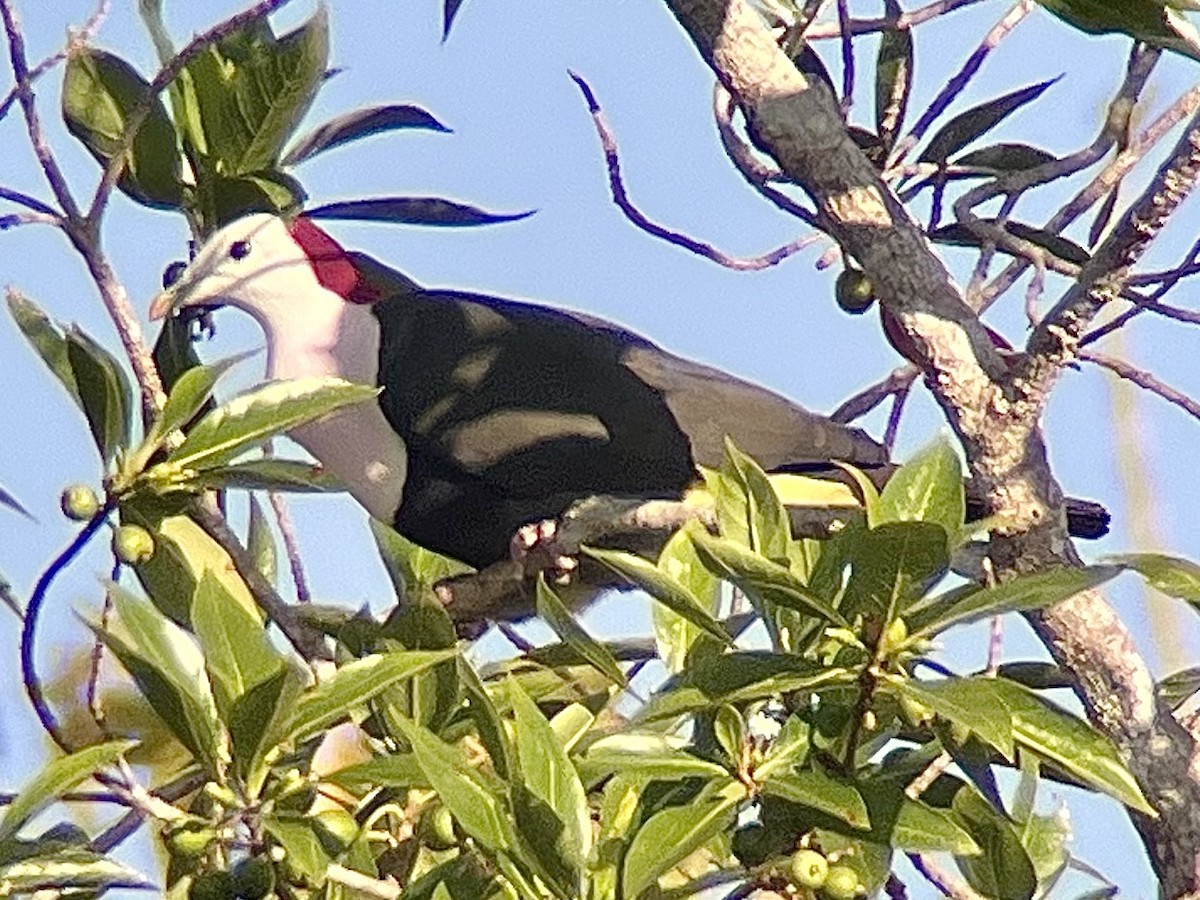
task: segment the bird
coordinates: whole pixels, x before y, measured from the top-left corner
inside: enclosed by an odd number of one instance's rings
[[[428,289],[366,254],[347,250],[308,217],[253,213],[226,224],[211,235],[150,306],[151,320],[231,306],[251,315],[265,332],[268,379],[330,376],[381,387],[377,400],[357,404],[288,432],[370,513],[414,543],[480,569],[512,556],[514,536],[532,523],[552,522],[580,500],[596,496],[669,500],[681,498],[699,478],[699,468],[720,466],[727,437],[769,472],[838,477],[846,463],[883,479],[893,468],[886,448],[861,429],[835,422],[763,387],[676,355],[620,325],[584,313],[461,291]],[[1107,513],[1096,505],[1078,501],[1071,517],[1077,531],[1091,537],[1107,528]]]

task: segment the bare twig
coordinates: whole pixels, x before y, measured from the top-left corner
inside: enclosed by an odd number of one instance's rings
[[[1082,361],[1093,363],[1179,407],[1195,418],[1200,419],[1200,402],[1180,391],[1166,384],[1148,372],[1114,356],[1088,351],[1081,351],[1077,357]]]
[[[854,19],[849,21],[849,31],[855,35],[867,34],[887,30],[908,30],[960,8],[982,2],[982,0],[936,0],[923,7],[902,14],[897,17],[883,17],[872,19]],[[843,29],[841,23],[826,25],[814,25],[809,28],[807,34],[808,39],[813,40],[836,38],[842,34]]]
[[[908,857],[916,869],[944,896],[953,900],[987,900],[979,894],[968,884],[957,876],[939,865],[930,854],[918,853],[909,853]]]
[[[829,417],[833,422],[844,424],[852,422],[865,415],[888,398],[908,389],[920,373],[913,364],[906,364],[897,368],[882,380],[864,389],[841,404]]]
[[[296,533],[283,495],[278,492],[268,492],[268,498],[274,512],[284,546],[298,601],[305,604],[311,602],[311,593],[307,579]]]
[[[89,43],[106,19],[111,7],[111,0],[101,0],[87,21],[76,31],[70,34],[67,44],[61,49],[29,69],[24,80],[17,82],[0,103],[0,120],[2,120],[16,100],[31,89],[35,81],[68,57],[74,48]]]
[[[620,172],[620,162],[615,140],[592,90],[581,76],[571,71],[571,77],[584,95],[605,155],[612,195],[615,203],[633,224],[650,234],[728,268],[741,271],[754,271],[774,266],[820,239],[821,235],[808,235],[757,257],[732,257],[712,245],[654,223],[633,205],[626,192]]]
[[[99,731],[107,737],[106,716],[99,695],[99,683],[105,646],[99,632],[93,639],[93,644],[90,656],[89,671],[86,687],[86,700],[88,709]],[[111,591],[105,591],[99,626],[100,633],[108,631],[113,608],[113,597]],[[118,583],[121,565],[118,561],[114,563],[110,578],[113,583]]]
[[[146,819],[147,813],[143,808],[135,807],[114,824],[91,841],[88,848],[100,854],[109,852],[134,833]],[[162,802],[173,803],[201,788],[206,779],[204,775],[190,772],[153,791]]]

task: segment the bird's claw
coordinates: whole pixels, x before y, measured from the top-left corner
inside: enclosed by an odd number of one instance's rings
[[[510,557],[521,565],[528,576],[549,570],[556,584],[564,584],[568,582],[572,573],[578,568],[578,560],[574,555],[574,550],[559,540],[560,529],[557,520],[548,519],[524,525],[514,534],[510,542]]]

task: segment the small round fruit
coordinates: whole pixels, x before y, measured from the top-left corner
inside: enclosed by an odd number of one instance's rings
[[[326,810],[316,814],[312,821],[313,830],[325,850],[333,857],[345,851],[355,841],[359,834],[359,826],[353,816],[344,809],[336,808]]]
[[[450,811],[445,805],[438,803],[422,815],[419,827],[419,836],[430,849],[439,851],[451,849],[457,845],[458,841],[455,833],[454,820]]]
[[[827,900],[853,900],[859,892],[859,880],[857,872],[851,867],[843,865],[835,865],[829,869],[827,877],[821,889],[821,896]]]
[[[811,849],[799,849],[793,855],[790,862],[791,881],[798,887],[814,890],[820,889],[825,884],[830,870],[827,859],[820,853]]]
[[[153,538],[147,530],[139,526],[133,525],[122,525],[116,529],[113,539],[113,550],[118,559],[123,563],[133,565],[148,561],[154,554],[155,547]]]
[[[845,311],[852,314],[861,314],[868,310],[875,300],[873,285],[869,277],[861,270],[847,266],[838,276],[836,281],[835,294],[839,306]]]
[[[196,875],[188,889],[188,900],[235,900],[235,895],[233,891],[232,879],[229,872],[223,871],[214,871]]]
[[[266,857],[258,856],[243,859],[234,864],[231,870],[232,885],[235,896],[241,900],[261,900],[274,890],[275,884],[274,867]]]
[[[189,822],[168,832],[165,837],[165,844],[171,856],[186,859],[195,859],[201,856],[217,838],[217,833],[212,827]]]
[[[86,521],[92,518],[100,509],[100,502],[96,493],[91,487],[81,484],[73,484],[63,490],[60,500],[60,507],[67,518],[77,521]]]

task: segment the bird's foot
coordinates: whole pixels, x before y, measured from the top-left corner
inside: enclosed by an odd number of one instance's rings
[[[579,564],[575,555],[576,549],[560,540],[560,526],[556,520],[548,519],[522,526],[510,540],[510,557],[522,566],[527,577],[546,571],[556,583],[565,584]]]

